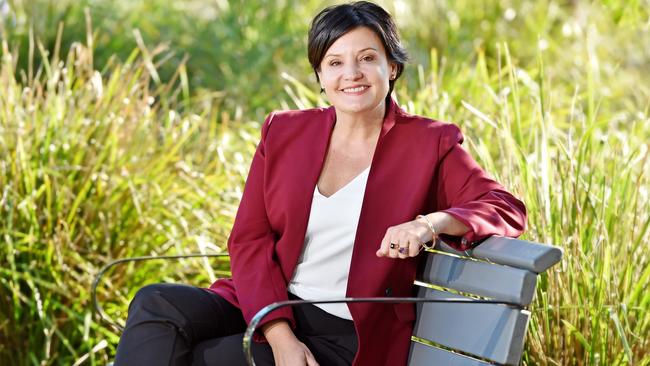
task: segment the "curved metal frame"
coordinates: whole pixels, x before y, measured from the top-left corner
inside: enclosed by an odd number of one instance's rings
[[[324,300],[291,300],[278,302],[268,305],[255,314],[245,332],[242,344],[245,357],[249,366],[256,366],[253,358],[251,346],[252,337],[259,323],[270,313],[280,308],[288,306],[311,304],[354,303],[444,303],[500,304],[519,309],[523,308],[517,304],[508,302],[488,300],[468,299],[432,299],[413,297],[405,297],[401,298],[389,297],[374,297],[370,298],[347,298]],[[95,313],[99,315],[100,319],[121,332],[125,328],[111,319],[105,312],[97,298],[97,288],[103,276],[108,270],[117,265],[130,262],[137,262],[151,260],[164,260],[190,258],[229,257],[229,253],[222,253],[206,254],[194,253],[196,254],[155,256],[147,256],[124,258],[112,261],[102,267],[94,279],[92,284],[91,291],[93,306]]]
[[[269,314],[273,311],[283,307],[296,305],[313,304],[348,303],[359,303],[363,302],[370,303],[459,303],[486,304],[500,304],[519,309],[523,308],[519,305],[514,303],[499,301],[471,299],[432,299],[413,297],[405,297],[401,298],[389,297],[374,297],[372,298],[348,298],[325,300],[291,300],[278,302],[268,305],[255,314],[245,332],[242,345],[246,360],[249,366],[256,366],[252,354],[251,343],[252,337],[258,324]]]
[[[104,274],[111,268],[117,265],[130,262],[138,262],[142,261],[163,259],[164,260],[175,259],[205,257],[229,257],[228,253],[221,253],[207,254],[193,253],[195,254],[175,255],[151,256],[147,256],[124,258],[112,261],[102,267],[94,279],[91,288],[91,293],[94,311],[98,314],[100,319],[121,332],[124,328],[124,326],[114,321],[105,313],[103,308],[97,299],[97,288]]]

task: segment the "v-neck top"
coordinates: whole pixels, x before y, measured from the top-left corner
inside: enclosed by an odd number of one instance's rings
[[[313,199],[302,252],[293,276],[288,286],[288,291],[303,299],[323,300],[327,299],[345,297],[347,286],[349,270],[360,212],[370,167],[367,167],[347,184],[328,197],[321,194],[317,184],[314,190]],[[346,304],[315,304],[320,308],[329,313],[345,319],[353,319]]]

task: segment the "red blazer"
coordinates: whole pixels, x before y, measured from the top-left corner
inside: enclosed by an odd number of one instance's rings
[[[418,215],[442,210],[451,214],[472,229],[462,237],[446,237],[446,241],[462,250],[491,235],[517,236],[524,230],[526,217],[525,205],[488,176],[461,147],[463,138],[457,126],[405,113],[395,102],[391,101],[372,160],[355,239],[347,289],[347,297],[411,296],[419,257],[404,259],[378,258],[375,254],[388,227],[412,220]],[[292,277],[303,246],[314,190],[320,175],[335,122],[335,109],[331,107],[270,113],[262,127],[261,140],[254,155],[242,198],[228,242],[231,259],[232,279],[222,279],[211,285],[210,289],[241,309],[247,323],[263,307],[277,301],[287,300],[287,284]],[[354,365],[406,365],[415,313],[413,304],[376,304],[357,303],[349,305],[359,340]],[[285,317],[294,328],[292,309],[284,307],[269,315],[263,322]]]

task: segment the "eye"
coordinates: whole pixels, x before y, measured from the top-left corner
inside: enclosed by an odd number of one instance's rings
[[[334,61],[330,61],[329,65],[332,66],[337,66],[341,64],[341,62],[337,60],[332,60]]]
[[[374,56],[370,55],[365,55],[367,56],[362,57],[362,61],[370,62],[374,60],[375,59]]]

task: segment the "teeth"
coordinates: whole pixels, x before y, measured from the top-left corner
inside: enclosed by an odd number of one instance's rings
[[[343,89],[343,91],[349,93],[353,93],[360,92],[368,88],[367,86],[359,86],[361,87],[349,88]]]

